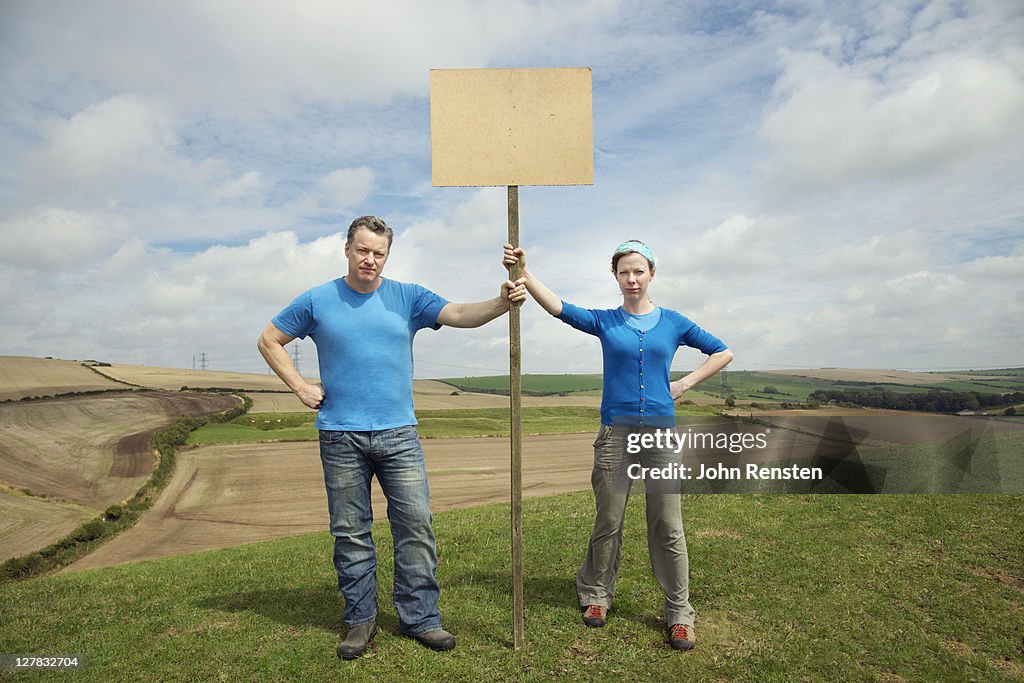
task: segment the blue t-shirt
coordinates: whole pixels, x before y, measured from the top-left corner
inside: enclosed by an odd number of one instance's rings
[[[412,396],[413,363],[412,346],[415,333],[424,327],[440,328],[436,318],[448,301],[419,285],[384,279],[376,290],[365,294],[353,290],[342,277],[303,292],[271,321],[284,333],[297,338],[311,337],[317,347],[320,375],[325,395],[316,422],[318,429],[352,431],[374,431],[416,424]]]
[[[669,387],[670,367],[677,349],[682,345],[691,346],[709,355],[728,348],[720,340],[674,310],[661,308],[660,320],[650,330],[642,331],[628,325],[622,308],[604,310],[584,309],[563,301],[560,319],[577,329],[600,338],[603,356],[603,382],[601,412],[602,423],[608,425],[642,425],[662,428],[675,426],[675,408]]]
[[[661,316],[661,311],[660,307],[655,307],[651,312],[644,314],[633,314],[626,311],[620,307],[626,322],[629,326],[645,332],[655,327],[660,320]]]

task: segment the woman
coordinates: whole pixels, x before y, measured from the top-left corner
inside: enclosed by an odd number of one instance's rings
[[[616,576],[621,556],[621,539],[626,504],[632,482],[630,464],[639,463],[641,467],[662,468],[681,460],[672,448],[639,448],[643,435],[675,427],[675,401],[691,388],[716,374],[734,358],[732,352],[719,340],[675,311],[653,305],[647,291],[655,275],[656,258],[648,246],[634,239],[617,246],[610,263],[622,296],[622,306],[605,310],[583,309],[561,300],[528,270],[525,252],[506,243],[503,263],[509,268],[518,263],[528,292],[547,312],[579,330],[596,336],[601,340],[604,372],[601,411],[602,425],[594,444],[595,456],[592,481],[597,511],[586,557],[577,576],[577,591],[586,626],[603,627],[613,600]],[[694,611],[689,602],[687,549],[681,516],[679,481],[652,480],[645,483],[648,545],[652,570],[665,594],[664,614],[670,643],[674,649],[689,650],[695,645]],[[680,345],[692,346],[709,355],[702,365],[678,381],[669,382],[672,358]]]

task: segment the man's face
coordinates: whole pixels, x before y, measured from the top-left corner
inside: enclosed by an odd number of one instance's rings
[[[352,242],[345,245],[345,254],[348,259],[348,273],[346,280],[353,289],[364,291],[371,291],[377,287],[379,278],[389,255],[388,239],[385,235],[376,233],[366,228],[359,228],[353,237]]]

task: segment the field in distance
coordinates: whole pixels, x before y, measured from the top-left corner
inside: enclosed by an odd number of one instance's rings
[[[192,388],[228,388],[250,393],[254,412],[290,412],[307,410],[276,375],[268,374],[163,368],[158,367],[115,364],[96,369],[119,381],[149,388],[176,390],[186,386]],[[478,393],[472,390],[461,391],[439,380],[414,380],[413,397],[416,410],[499,408],[508,406],[508,399],[497,395]],[[598,395],[542,396],[530,397],[522,404],[536,407],[562,405],[600,406],[599,390]],[[310,382],[319,383],[317,378],[307,378]]]
[[[765,371],[725,370],[698,387],[686,396],[698,404],[721,403],[728,395],[741,402],[779,403],[786,402],[805,402],[813,391],[878,387],[894,393],[926,392],[940,390],[997,394],[1024,390],[1024,367],[998,370],[945,372],[939,373],[884,370],[825,368],[813,370],[798,369]],[[527,374],[522,377],[523,395],[540,394],[567,397],[600,394],[602,379],[601,374]],[[508,376],[499,376],[446,378],[441,381],[460,389],[508,394]],[[687,373],[671,372],[671,379],[676,379]]]
[[[17,400],[27,397],[51,396],[75,392],[114,390],[126,389],[125,385],[121,384],[95,372],[81,362],[77,361],[15,356],[0,356],[0,401]]]

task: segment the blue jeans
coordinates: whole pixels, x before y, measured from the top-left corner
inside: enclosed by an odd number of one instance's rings
[[[438,609],[439,587],[436,577],[437,561],[423,452],[414,426],[407,426],[381,431],[320,431],[320,448],[330,515],[330,530],[334,538],[334,560],[340,592],[345,597],[344,622],[350,627],[373,621],[377,614],[376,583],[376,553],[371,533],[372,511],[370,492],[370,480],[376,475],[387,500],[387,513],[394,541],[394,581],[393,600],[403,633],[414,635],[442,627]]]

